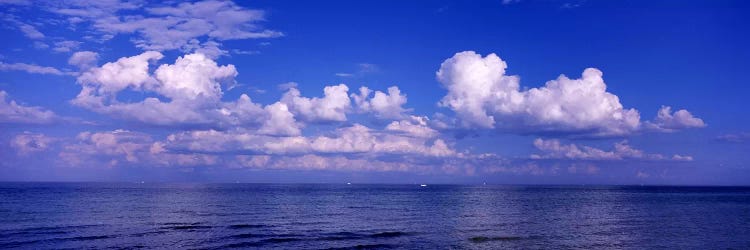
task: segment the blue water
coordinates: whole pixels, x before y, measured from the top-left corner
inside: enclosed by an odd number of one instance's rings
[[[125,248],[213,249],[236,248],[325,249],[333,248],[480,249],[515,248],[533,249],[604,248],[750,249],[750,188],[707,187],[472,186],[431,185],[426,187],[415,185],[294,185],[252,184],[150,184],[104,183],[0,183],[0,249],[17,248],[31,249],[50,248]]]

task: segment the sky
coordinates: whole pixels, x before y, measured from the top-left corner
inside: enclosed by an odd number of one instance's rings
[[[749,88],[744,74],[750,69],[750,5],[745,1],[601,1],[579,0],[412,1],[123,1],[46,1],[0,0],[0,26],[3,36],[0,51],[0,181],[291,182],[322,183],[587,184],[708,185],[750,185],[750,118],[745,101]]]

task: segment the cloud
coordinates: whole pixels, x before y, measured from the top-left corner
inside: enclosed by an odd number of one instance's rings
[[[233,49],[232,52],[233,54],[242,55],[254,55],[261,54],[261,52],[257,50],[245,50]]]
[[[202,166],[219,164],[218,156],[189,153],[171,153],[159,148],[160,144],[154,141],[150,135],[126,130],[119,129],[114,131],[86,132],[79,133],[75,139],[61,142],[62,150],[57,154],[63,166],[96,168],[101,167],[139,166]]]
[[[296,88],[298,87],[298,83],[294,82],[289,82],[285,83],[279,84],[277,86],[279,90],[286,91],[292,88]]]
[[[662,106],[653,122],[646,122],[646,127],[655,131],[672,132],[678,130],[693,128],[702,128],[707,126],[702,119],[695,117],[689,112],[683,109],[677,111],[673,113],[671,111],[671,107],[667,106]]]
[[[347,93],[349,89],[344,83],[337,85],[324,87],[324,96],[321,98],[315,97],[311,98],[303,97],[298,89],[293,87],[288,89],[281,99],[282,103],[286,104],[293,113],[308,121],[318,122],[335,121],[346,121],[346,112],[351,108],[350,100]]]
[[[421,138],[431,138],[436,137],[440,134],[437,130],[430,128],[428,124],[429,120],[426,116],[410,116],[410,118],[405,120],[398,121],[394,121],[389,124],[385,127],[385,130],[393,132],[400,133],[406,136],[416,137]]]
[[[299,136],[267,136],[260,130],[258,134],[250,131],[229,131],[225,132],[213,130],[183,132],[170,135],[165,144],[165,148],[183,152],[212,153],[219,154],[278,155],[322,154],[357,154],[361,156],[374,157],[385,155],[397,156],[402,155],[412,155],[428,157],[439,157],[460,156],[461,154],[450,148],[442,139],[422,136],[414,136],[392,129],[381,131],[372,129],[359,124],[337,129],[330,134],[309,137]]]
[[[187,50],[191,48],[194,40],[201,44],[218,48],[218,44],[205,44],[217,41],[262,38],[271,38],[283,36],[282,32],[260,28],[259,23],[265,20],[265,12],[260,10],[247,9],[240,6],[231,1],[220,1],[209,0],[196,2],[188,2],[176,4],[160,4],[145,6],[140,2],[128,2],[112,1],[93,3],[86,1],[74,1],[60,4],[50,9],[54,12],[77,19],[68,19],[72,25],[84,23],[90,23],[90,27],[103,35],[134,34],[133,41],[137,47],[146,50],[162,51],[180,49]],[[146,11],[141,15],[130,15],[122,13],[140,8]]]
[[[218,66],[213,60],[201,54],[191,54],[178,58],[174,64],[164,64],[159,66],[152,75],[149,71],[149,65],[163,57],[161,53],[153,51],[148,51],[136,56],[123,58],[86,71],[78,77],[78,83],[82,85],[82,90],[71,103],[97,112],[114,115],[126,119],[136,120],[146,123],[166,125],[173,124],[197,124],[210,123],[214,118],[220,119],[224,116],[238,113],[231,110],[224,110],[225,106],[233,106],[219,102],[222,95],[221,84],[233,83],[237,72],[233,65]],[[150,97],[135,103],[121,103],[115,98],[119,92],[126,89],[145,92],[153,92],[169,100],[165,102],[158,98]],[[218,122],[226,121],[231,117],[225,117]]]
[[[46,36],[45,35],[39,31],[33,26],[28,24],[22,23],[21,23],[19,27],[19,29],[23,32],[25,36],[31,39],[42,39]]]
[[[379,71],[379,67],[375,64],[367,63],[360,63],[356,65],[357,69],[354,73],[340,72],[333,74],[339,77],[348,77],[361,76],[366,74],[373,73]]]
[[[348,127],[343,127],[325,135],[311,136],[269,136],[241,130],[228,131],[202,130],[185,131],[169,135],[163,140],[157,140],[148,134],[120,129],[111,131],[88,131],[79,133],[75,138],[52,138],[39,134],[25,133],[15,136],[15,149],[24,156],[45,151],[57,154],[57,159],[53,159],[55,166],[89,168],[112,168],[128,166],[157,167],[180,167],[203,166],[237,168],[349,171],[368,171],[413,172],[423,174],[471,175],[504,173],[520,175],[558,175],[560,167],[556,163],[546,167],[544,162],[525,161],[513,162],[492,154],[474,155],[456,152],[442,140],[428,136],[413,136],[388,129],[378,130],[355,124]],[[567,170],[572,173],[595,174],[599,169],[594,165],[573,163]]]
[[[35,48],[38,49],[45,49],[49,48],[49,44],[48,46],[46,43],[39,41],[33,41],[35,42],[31,45]]]
[[[723,142],[734,143],[742,143],[750,141],[750,133],[746,132],[741,133],[727,134],[721,135],[716,137],[716,140]]]
[[[6,91],[0,90],[0,123],[36,124],[48,124],[56,121],[60,119],[58,116],[51,111],[38,107],[30,107],[17,104],[13,99],[11,101]]]
[[[74,53],[68,60],[68,64],[78,67],[80,70],[84,71],[90,68],[97,66],[97,62],[99,57],[98,53],[90,51],[80,51]]]
[[[24,22],[20,21],[18,17],[12,14],[5,14],[0,16],[4,21],[10,23],[15,26],[28,38],[34,40],[40,40],[45,38],[46,36],[42,33],[34,26]],[[21,4],[21,1],[16,2],[10,1],[12,2],[0,2],[0,5],[5,4],[12,4],[27,5],[25,4]]]
[[[97,67],[91,67],[79,75],[77,82],[83,87],[76,98],[71,101],[74,105],[121,119],[166,126],[194,126],[219,129],[228,129],[240,126],[259,129],[266,135],[299,135],[306,122],[343,122],[347,120],[346,114],[353,112],[347,86],[343,84],[328,86],[323,89],[324,97],[303,97],[294,82],[280,85],[286,92],[278,102],[267,106],[254,103],[244,93],[237,101],[222,101],[223,89],[235,85],[235,77],[238,73],[234,65],[219,65],[212,59],[200,53],[190,54],[177,58],[173,64],[161,64],[152,72],[153,65],[164,56],[160,52],[148,51],[136,56],[124,57]],[[381,118],[401,118],[406,110],[400,106],[406,102],[406,96],[400,93],[397,87],[390,87],[387,94],[379,91],[371,98],[362,100],[368,104],[365,112],[370,112]],[[120,102],[117,95],[124,90],[147,93],[147,97],[140,101],[130,102]],[[86,61],[82,54],[75,54],[70,61],[74,64],[81,64],[95,56],[87,53]]]
[[[360,94],[350,94],[355,103],[357,108],[361,112],[373,112],[378,118],[393,119],[397,119],[403,117],[408,110],[402,107],[407,101],[406,95],[402,95],[398,87],[396,86],[389,87],[386,93],[379,91],[375,91],[373,97],[369,97],[372,92],[369,88],[363,86],[359,88]]]
[[[80,46],[81,42],[68,40],[63,41],[55,42],[54,43],[53,51],[58,52],[70,52],[76,49]]]
[[[693,157],[691,156],[684,156],[676,154],[671,158],[671,159],[675,161],[693,161]]]
[[[670,160],[660,154],[649,154],[637,149],[631,147],[626,140],[614,144],[612,152],[588,146],[579,146],[575,144],[562,144],[558,139],[552,139],[546,140],[539,138],[532,144],[543,153],[530,155],[532,159],[556,159],[579,160],[623,160],[627,159],[648,160]],[[677,161],[692,161],[692,157],[688,156],[674,155],[671,159]]]
[[[58,69],[52,67],[42,66],[32,64],[20,63],[10,63],[0,62],[0,71],[22,71],[33,74],[40,74],[63,75],[74,75],[68,72],[64,72]]]
[[[54,138],[49,137],[42,134],[33,133],[29,132],[24,132],[24,133],[16,135],[10,142],[12,148],[16,150],[19,155],[24,156],[34,153],[39,152],[46,151],[55,140]]]
[[[278,102],[264,108],[269,115],[269,118],[263,122],[263,124],[258,131],[260,134],[286,136],[295,136],[301,134],[300,124],[296,122],[293,114],[289,110],[286,104]]]
[[[495,128],[524,133],[542,134],[553,133],[592,136],[624,136],[640,130],[640,113],[634,109],[625,109],[616,95],[608,92],[600,70],[593,68],[585,68],[580,79],[571,79],[563,75],[554,80],[549,81],[542,87],[521,90],[519,77],[506,74],[507,63],[494,54],[490,54],[484,57],[472,51],[458,53],[444,61],[436,74],[437,80],[449,91],[439,103],[440,106],[449,108],[455,112],[458,117],[459,126],[473,128]]]
[[[229,55],[229,51],[220,48],[221,45],[222,44],[214,41],[209,41],[201,43],[196,39],[192,39],[189,43],[182,48],[182,51],[187,52],[191,52],[200,53],[205,55],[210,58],[215,59],[220,58],[218,57]]]

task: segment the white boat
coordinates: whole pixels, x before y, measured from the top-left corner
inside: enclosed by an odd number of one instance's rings
[[[419,185],[422,187],[426,187],[428,185],[424,184]]]

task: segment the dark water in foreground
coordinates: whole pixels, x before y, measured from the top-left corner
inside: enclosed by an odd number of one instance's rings
[[[433,249],[458,248],[607,248],[750,249],[750,188],[708,187],[473,186],[363,185],[179,184],[80,183],[76,184],[30,183],[0,183],[0,249],[17,248],[262,248],[308,249],[349,248],[410,248]]]

